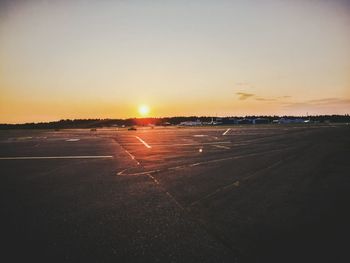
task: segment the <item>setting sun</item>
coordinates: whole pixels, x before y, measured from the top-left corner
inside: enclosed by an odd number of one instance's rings
[[[141,105],[138,110],[140,115],[143,116],[147,116],[149,114],[150,110],[149,106],[145,105]]]

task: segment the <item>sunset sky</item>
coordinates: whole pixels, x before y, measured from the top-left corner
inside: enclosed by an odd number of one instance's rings
[[[0,1],[0,123],[14,123],[48,121],[66,118],[126,118],[139,116],[138,107],[144,104],[150,106],[150,116],[207,115],[230,116],[236,115],[267,114],[341,114],[350,113],[350,1],[344,0],[255,0],[217,1],[115,0],[57,1],[31,0],[23,1]]]

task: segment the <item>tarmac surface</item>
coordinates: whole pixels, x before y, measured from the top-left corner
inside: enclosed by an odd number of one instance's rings
[[[141,128],[136,131],[114,128],[91,131],[87,129],[65,130],[22,130],[0,131],[1,211],[1,262],[149,262],[349,262],[350,212],[350,125],[250,125],[244,126]]]

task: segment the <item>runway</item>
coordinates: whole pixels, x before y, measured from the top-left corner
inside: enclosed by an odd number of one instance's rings
[[[64,262],[287,262],[330,262],[348,258],[346,251],[347,243],[342,241],[350,235],[348,206],[350,199],[350,127],[346,125],[256,125],[200,127],[146,127],[131,131],[119,128],[62,130],[24,130],[0,131],[1,205],[2,239],[6,243],[4,250],[14,262],[34,257],[37,261]]]

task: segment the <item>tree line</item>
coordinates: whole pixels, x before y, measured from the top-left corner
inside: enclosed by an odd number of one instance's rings
[[[314,122],[318,122],[323,123],[327,122],[338,123],[350,123],[350,117],[348,113],[344,115],[325,115],[303,116],[254,116],[256,115],[242,117],[234,116],[218,118],[211,116],[182,116],[172,117],[150,118],[139,118],[117,119],[63,119],[58,121],[46,122],[38,122],[15,124],[0,124],[0,129],[57,129],[80,128],[90,128],[113,127],[140,125],[177,125],[182,122],[199,120],[208,123],[212,121],[228,119],[240,119],[245,118],[250,119],[263,118],[268,120],[271,122],[274,120],[283,118],[292,119],[296,119],[300,118]]]

